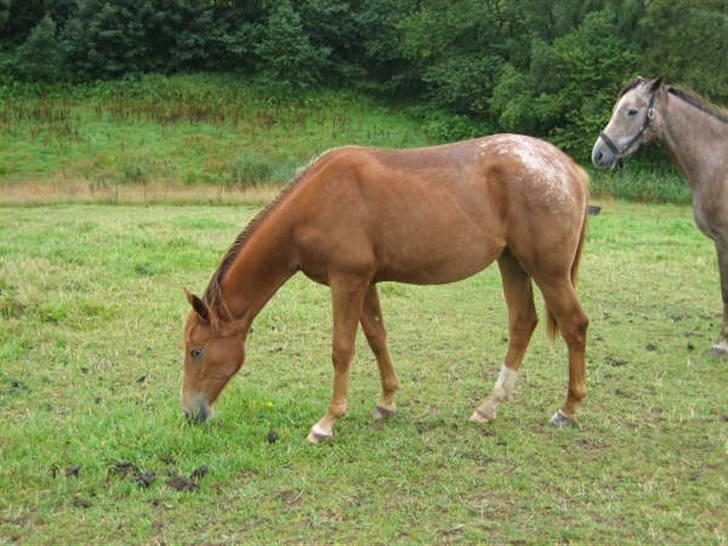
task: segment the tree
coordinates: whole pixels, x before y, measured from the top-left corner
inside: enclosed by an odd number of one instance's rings
[[[32,81],[45,81],[52,82],[57,80],[62,76],[63,52],[57,37],[56,25],[50,15],[46,15],[32,30],[27,38],[18,49],[15,57],[16,70],[24,79]]]
[[[728,102],[728,17],[728,0],[653,0],[648,6],[641,23],[644,54],[640,63],[640,68],[644,75],[664,75],[670,83],[688,86],[716,101],[724,103]]]
[[[285,0],[278,3],[271,13],[262,32],[262,38],[255,51],[259,58],[261,75],[269,82],[275,85],[299,87],[307,87],[324,82],[323,70],[331,53],[331,48],[322,46],[314,46],[304,31],[301,19],[289,0]]]

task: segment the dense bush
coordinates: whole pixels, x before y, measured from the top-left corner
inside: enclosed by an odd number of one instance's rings
[[[451,0],[226,0],[0,0],[0,78],[40,82],[114,79],[152,72],[233,71],[259,80],[276,92],[330,86],[348,86],[418,105],[419,113],[438,112],[434,117],[422,117],[433,132],[449,137],[467,136],[478,130],[510,130],[545,136],[583,159],[596,130],[605,122],[619,86],[639,72],[649,76],[662,72],[672,84],[684,84],[716,101],[728,102],[728,16],[728,0]]]

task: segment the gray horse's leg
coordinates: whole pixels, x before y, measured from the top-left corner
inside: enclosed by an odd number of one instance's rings
[[[728,355],[728,243],[724,244],[716,241],[716,247],[720,274],[723,308],[723,317],[720,338],[717,344],[713,346],[709,353],[713,355]]]

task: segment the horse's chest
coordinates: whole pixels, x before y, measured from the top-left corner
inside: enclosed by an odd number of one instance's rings
[[[694,196],[693,209],[695,223],[702,233],[713,240],[724,244],[728,244],[728,203],[723,199],[714,200],[712,199],[700,199],[699,196]]]

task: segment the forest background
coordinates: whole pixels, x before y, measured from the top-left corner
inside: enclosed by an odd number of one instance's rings
[[[547,138],[585,164],[596,136],[607,120],[620,86],[636,75],[664,75],[671,84],[692,89],[718,105],[728,104],[728,0],[343,0],[0,0],[0,100],[78,92],[83,88],[118,96],[132,89],[139,93],[160,85],[157,75],[225,73],[227,86],[243,86],[270,100],[318,96],[324,90],[342,90],[402,108],[426,130],[429,143],[452,141],[497,132],[518,132]],[[668,177],[661,152],[653,150],[639,156]],[[4,107],[8,125],[20,117],[17,103]],[[688,193],[683,190],[675,201],[685,201]]]

